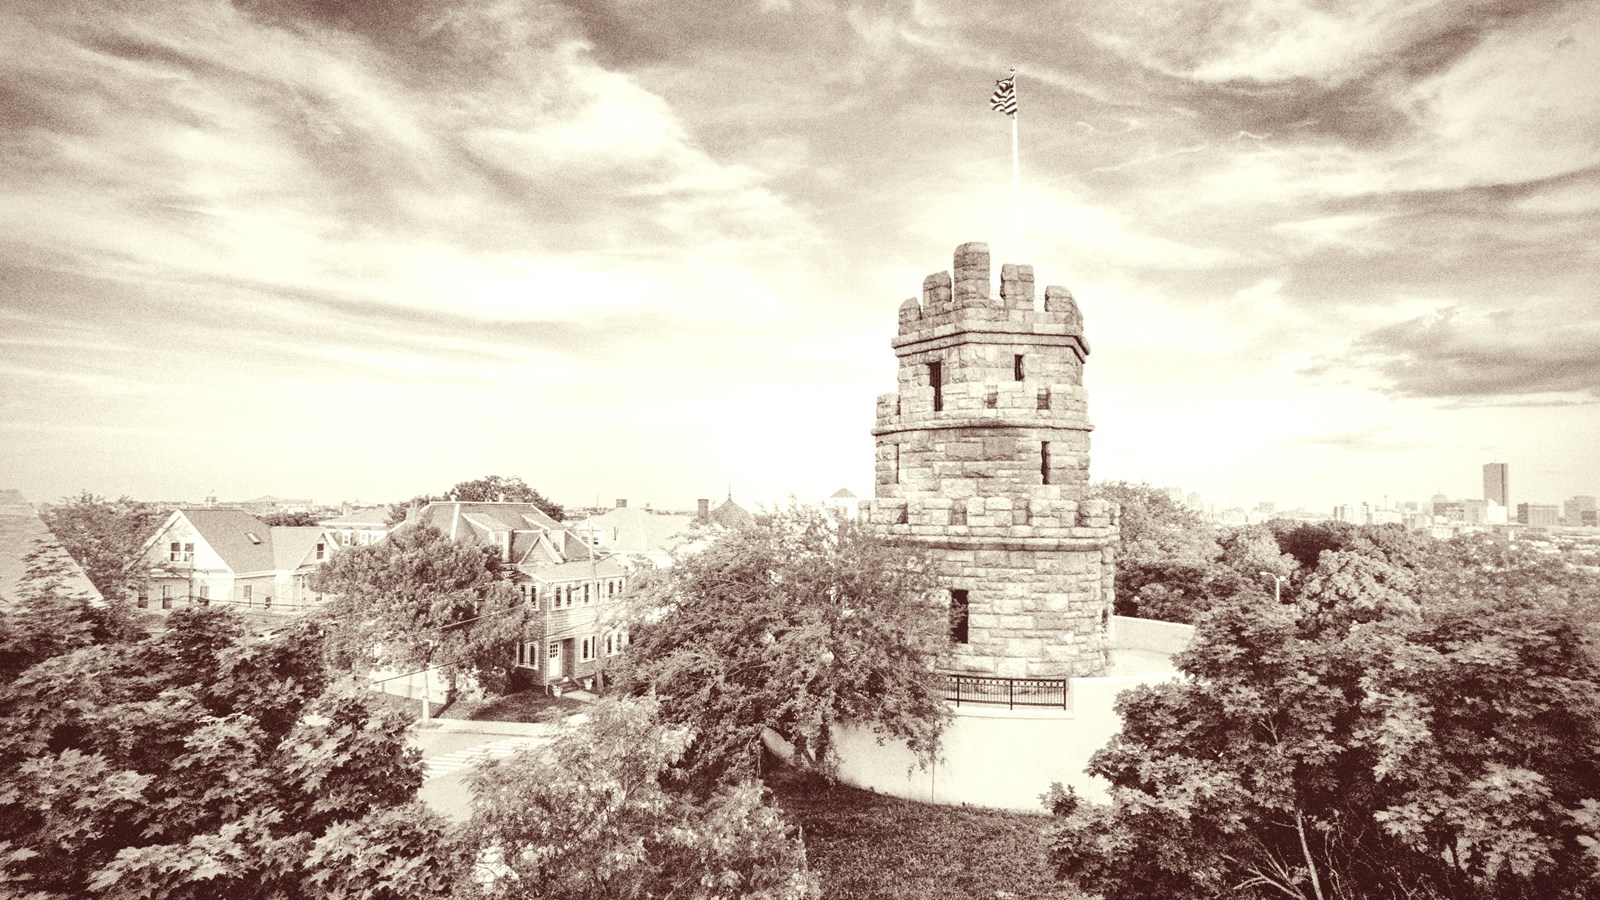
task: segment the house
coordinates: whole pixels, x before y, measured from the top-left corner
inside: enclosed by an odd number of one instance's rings
[[[824,500],[822,505],[842,519],[857,520],[860,515],[860,499],[852,492],[846,488],[841,488]]]
[[[600,514],[591,515],[572,527],[587,544],[601,548],[636,565],[645,564],[660,568],[670,565],[672,551],[684,543],[691,528],[695,523],[695,517],[683,514],[661,513],[626,505],[626,501],[618,501],[617,507]]]
[[[556,521],[532,503],[436,501],[408,514],[404,527],[430,525],[455,540],[491,547],[512,570],[512,583],[537,613],[535,624],[515,650],[515,680],[522,684],[554,688],[594,685],[607,657],[619,654],[627,642],[621,602],[633,567],[625,558],[587,543],[576,531]]]
[[[744,530],[754,527],[756,523],[754,515],[733,500],[730,494],[726,501],[713,509],[707,499],[698,500],[698,511],[695,521],[703,525],[716,525],[731,530]]]
[[[340,546],[333,532],[320,526],[271,526],[244,510],[216,508],[187,508],[174,511],[144,546],[141,552],[150,580],[134,599],[138,607],[164,611],[188,604],[231,603],[242,610],[273,614],[294,614],[318,606],[323,598],[308,585],[309,576]]]
[[[104,601],[100,593],[89,580],[80,566],[66,552],[33,507],[18,490],[0,489],[0,609],[14,605],[20,598],[31,556],[41,550],[58,554],[64,588],[71,593],[83,595],[92,605],[102,605]]]
[[[391,528],[389,521],[390,508],[386,506],[376,506],[348,510],[340,516],[319,520],[318,525],[334,533],[342,547],[366,546],[383,540]]]

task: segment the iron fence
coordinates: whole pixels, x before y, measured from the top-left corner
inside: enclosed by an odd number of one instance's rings
[[[1019,707],[1068,708],[1068,684],[1066,678],[1015,678],[947,673],[944,677],[944,698],[959,707],[962,703],[1004,706],[1011,709]]]

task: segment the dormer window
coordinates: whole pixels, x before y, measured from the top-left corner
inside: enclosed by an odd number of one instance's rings
[[[318,542],[315,546],[315,559],[321,561],[325,559],[326,553],[326,546],[325,542]]]

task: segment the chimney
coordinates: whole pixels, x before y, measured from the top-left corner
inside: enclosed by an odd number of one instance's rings
[[[709,521],[709,499],[698,499],[698,508],[697,521]]]
[[[627,508],[628,501],[624,498],[618,498],[616,501],[616,509],[623,509]]]

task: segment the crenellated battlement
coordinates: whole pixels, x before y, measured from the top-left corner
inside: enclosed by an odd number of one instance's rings
[[[1091,431],[1081,373],[1089,352],[1077,303],[1065,287],[1047,286],[1040,304],[1031,266],[1008,264],[1001,268],[998,297],[991,297],[989,249],[984,243],[968,243],[956,248],[953,269],[925,277],[921,294],[900,305],[898,333],[890,343],[898,359],[898,391],[878,397],[873,433],[877,442],[875,499],[862,504],[865,519],[884,534],[930,549],[954,606],[952,662],[956,668],[1007,675],[1096,674],[1104,668],[1104,617],[1110,613],[1112,550],[1120,526],[1117,506],[1085,497]]]
[[[1063,549],[1070,545],[1098,550],[1108,535],[1114,536],[1120,523],[1120,509],[1116,504],[1096,499],[1081,502],[1050,495],[1061,493],[1047,489],[1027,498],[974,496],[962,497],[923,496],[906,498],[880,497],[860,503],[865,522],[888,529],[886,533],[930,538],[943,537],[973,537],[1005,541],[1033,547]]]
[[[899,333],[893,345],[900,347],[960,332],[971,332],[1067,339],[1058,343],[1072,348],[1080,364],[1090,352],[1083,336],[1083,319],[1071,292],[1062,286],[1046,286],[1042,307],[1037,301],[1033,266],[1007,263],[1001,267],[999,298],[991,297],[990,253],[987,244],[973,241],[956,248],[953,270],[934,273],[924,278],[921,295],[902,302],[899,312]]]

